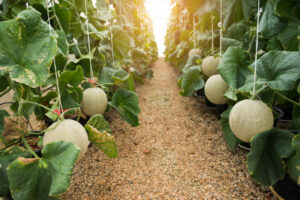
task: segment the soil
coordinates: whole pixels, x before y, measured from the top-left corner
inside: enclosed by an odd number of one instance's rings
[[[137,87],[142,111],[140,115],[141,126],[133,128],[123,121],[117,113],[113,111],[107,114],[106,117],[110,123],[118,145],[119,159],[110,159],[94,146],[90,146],[88,153],[75,167],[70,188],[68,192],[64,194],[64,199],[77,200],[131,200],[164,199],[196,200],[205,199],[226,199],[230,200],[239,199],[274,199],[268,189],[251,182],[246,164],[246,151],[239,149],[235,152],[231,152],[226,146],[221,128],[212,108],[206,107],[203,98],[183,97],[179,95],[179,89],[176,84],[178,73],[175,68],[165,63],[162,58],[153,66],[154,78],[150,81]]]

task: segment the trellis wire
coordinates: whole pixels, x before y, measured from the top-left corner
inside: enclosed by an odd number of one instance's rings
[[[115,67],[115,63],[114,52],[114,45],[113,47],[114,43],[113,40],[113,36],[112,21],[112,16],[110,16],[110,28],[111,32],[110,30],[111,34],[110,32],[111,41],[112,55],[113,67]],[[110,0],[110,4],[111,4],[111,0]],[[111,10],[110,13],[111,15]]]
[[[258,0],[258,6],[257,17],[257,21],[256,38],[256,44],[255,61],[254,72],[253,93],[253,97],[255,96],[256,92],[256,87],[257,71],[257,63],[258,53],[259,37],[259,30],[260,32],[259,26],[260,14],[262,11],[262,9],[260,7],[260,0]]]
[[[56,86],[58,98],[59,109],[62,110],[63,110],[61,99],[59,84],[58,75],[57,67],[55,58],[54,57],[53,62],[55,71],[56,85],[58,86]],[[52,34],[52,28],[50,22],[50,20],[48,20],[49,31],[50,37],[54,36]],[[47,0],[47,15],[48,19],[50,19],[49,8],[49,3],[51,3]],[[53,8],[55,5],[56,4],[52,0]]]
[[[89,26],[88,13],[87,4],[87,0],[85,0],[85,9],[86,21],[87,35],[89,56],[90,70],[90,78],[93,82],[94,78],[93,70],[92,61],[91,48],[90,43],[90,39]]]
[[[194,48],[196,48],[196,24],[195,19],[196,21],[195,17],[196,19],[196,13],[194,13],[193,16],[193,36],[194,44]]]
[[[222,57],[222,47],[223,31],[223,0],[220,0],[220,21],[219,25],[220,31],[220,57]]]

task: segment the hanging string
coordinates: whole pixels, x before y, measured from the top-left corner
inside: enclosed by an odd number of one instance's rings
[[[257,22],[256,39],[256,47],[255,58],[254,75],[253,96],[254,97],[256,93],[256,87],[257,71],[257,65],[258,53],[259,37],[259,33],[260,29],[259,28],[260,14],[262,13],[262,9],[260,7],[260,0],[258,0],[258,7],[257,18]]]
[[[111,41],[112,55],[113,67],[115,67],[115,62],[114,53],[114,49],[113,34],[112,24],[113,26],[112,22],[113,24],[112,19],[111,10],[110,12],[110,16],[111,14],[110,19],[110,28],[111,32],[110,30],[111,34],[110,32]],[[110,4],[111,4],[111,0],[110,0]]]
[[[196,13],[194,13],[193,16],[193,34],[194,44],[194,48],[196,48],[196,24],[195,19],[196,21],[195,17],[196,19]]]
[[[60,105],[58,105],[60,110],[63,110],[61,99],[60,89],[59,87],[58,72],[55,57],[53,60],[54,69],[55,69],[56,86],[58,98],[58,104]],[[52,20],[48,20],[49,31],[50,37],[53,37],[52,32],[52,28],[50,22]],[[48,19],[50,19],[49,8],[49,3],[51,3],[47,0],[47,15]],[[55,4],[52,0],[53,8],[54,9]]]
[[[212,41],[212,46],[211,46],[213,54],[214,54],[214,20],[215,16],[213,16],[211,17],[212,31],[212,39],[211,37]]]
[[[91,48],[90,44],[90,40],[89,25],[88,13],[87,4],[87,0],[85,0],[85,9],[86,21],[87,37],[89,56],[90,72],[90,78],[93,82],[94,78],[94,76],[92,62]]]
[[[222,57],[222,47],[223,31],[223,0],[220,0],[220,23],[218,25],[220,29],[220,57]]]

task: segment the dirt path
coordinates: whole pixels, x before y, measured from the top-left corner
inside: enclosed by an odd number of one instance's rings
[[[227,148],[218,122],[210,110],[205,107],[201,99],[197,98],[185,98],[178,95],[179,90],[176,84],[177,71],[167,64],[160,60],[153,66],[154,78],[144,85],[138,86],[137,91],[140,96],[140,104],[142,111],[140,117],[142,125],[136,128],[132,128],[120,119],[119,115],[115,112],[109,113],[107,117],[111,123],[113,133],[116,138],[119,151],[119,159],[109,159],[101,152],[92,146],[86,157],[75,167],[71,188],[65,196],[66,199],[77,199],[102,200],[106,199],[117,200],[130,199],[134,200],[163,199],[195,200],[206,199],[265,199],[266,189],[251,182],[246,167],[246,152],[239,150],[233,154]]]

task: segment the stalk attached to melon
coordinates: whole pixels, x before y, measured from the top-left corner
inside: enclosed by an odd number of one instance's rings
[[[89,116],[92,116],[96,114],[103,114],[106,110],[108,103],[108,101],[106,93],[100,88],[94,87],[96,88],[90,88],[85,90],[83,93],[82,108],[83,112]]]
[[[270,108],[266,104],[261,101],[255,100],[243,100],[236,104],[232,109],[229,117],[229,121],[230,127],[232,131],[236,136],[238,138],[244,142],[250,143],[252,137],[259,133],[269,130],[273,127],[274,121],[274,117],[272,112]]]
[[[203,60],[202,67],[203,72],[207,77],[211,77],[213,75],[218,74],[218,73],[217,69],[221,59],[220,57],[209,56],[207,57]]]
[[[228,86],[227,84],[220,75],[212,75],[207,81],[205,85],[205,94],[208,100],[213,103],[217,105],[227,104],[228,100],[224,95],[227,90],[228,90]]]

